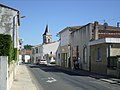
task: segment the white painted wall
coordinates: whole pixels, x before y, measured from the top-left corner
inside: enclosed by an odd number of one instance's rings
[[[92,33],[92,24],[87,24],[89,25],[84,26],[81,28],[79,29],[81,30],[78,30],[72,33],[71,36],[71,48],[73,48],[77,46],[79,46],[79,56],[81,60],[82,65],[82,69],[87,70],[89,70],[89,59],[90,53],[89,49],[90,51],[89,46],[89,41],[90,41],[92,37],[91,38],[92,34],[91,31]],[[87,60],[87,63],[84,63],[83,60],[83,49],[86,45],[87,49],[87,58],[86,56]],[[71,52],[72,54],[72,51]],[[72,63],[73,65],[73,62]]]
[[[39,44],[41,45],[37,45],[33,47],[32,46],[31,58],[32,60],[33,58],[32,57],[34,57],[34,60],[33,63],[37,63],[36,57],[39,59],[43,59],[43,45]],[[36,48],[38,48],[38,53],[36,53]],[[34,49],[34,54],[33,52]]]
[[[9,90],[8,79],[8,57],[6,56],[0,56],[0,90]]]
[[[67,63],[66,67],[68,67],[69,60],[68,62],[68,60],[70,56],[70,46],[69,48],[70,42],[70,32],[71,34],[70,28],[66,28],[64,29],[59,33],[60,39],[60,45],[58,51],[58,53],[57,54],[60,54],[60,58],[58,58],[58,55],[57,56],[57,61],[61,67],[61,65],[62,61],[61,63],[62,58],[61,57],[61,53],[66,53],[67,55],[67,62],[65,63]]]
[[[21,64],[22,62],[22,55],[19,55],[19,59],[18,64]]]
[[[38,59],[43,59],[43,58],[46,54],[50,54],[51,51],[53,55],[56,56],[56,52],[58,48],[59,44],[59,41],[55,41],[57,42],[53,42],[46,44],[34,46],[32,49],[33,50],[34,49],[35,50],[34,54],[31,53],[31,57],[34,57],[34,61],[35,59],[34,63],[36,63],[36,57],[38,57]],[[38,50],[38,52],[37,54],[35,49],[37,46]]]
[[[14,44],[15,48],[18,48],[19,47],[18,44],[19,46],[18,41],[18,23],[17,19],[18,21],[16,14],[17,16],[17,11],[14,11],[14,10],[3,7],[0,6],[0,34],[7,34],[11,35],[11,36],[13,40],[13,18],[15,15],[15,25],[14,29],[15,27],[14,31],[15,29],[14,36]]]
[[[60,33],[60,46],[68,45],[69,43],[70,32],[69,29],[68,29],[64,30],[64,31]]]
[[[59,42],[52,42],[54,43],[44,44],[43,47],[43,55],[47,54],[51,54],[50,53],[52,50],[52,54],[55,55],[58,48]]]
[[[59,45],[58,48],[56,55],[56,61],[57,65],[60,65],[61,67],[61,60],[60,56],[61,58],[60,54]]]
[[[43,45],[40,45],[39,48],[39,59],[43,59]]]
[[[26,55],[24,56],[25,60],[25,63],[29,62],[27,61],[30,60],[30,55]]]

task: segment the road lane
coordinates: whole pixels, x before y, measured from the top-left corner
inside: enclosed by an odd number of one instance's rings
[[[38,66],[40,65],[36,66],[30,66],[29,69],[34,77],[35,77],[38,83],[37,85],[41,85],[43,89],[44,90],[120,90],[120,86],[114,84],[110,84],[106,82],[101,81],[90,77],[88,76],[81,76],[74,73],[63,70],[62,70],[52,67],[45,66],[43,65]]]

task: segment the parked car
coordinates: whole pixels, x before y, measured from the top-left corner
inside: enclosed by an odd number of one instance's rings
[[[40,64],[47,64],[47,61],[45,59],[41,59],[43,60],[40,60]]]

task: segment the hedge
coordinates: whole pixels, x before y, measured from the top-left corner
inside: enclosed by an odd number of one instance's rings
[[[15,60],[16,62],[17,58],[17,50],[18,52],[17,48],[13,48],[13,60]]]
[[[17,58],[17,48],[13,48],[12,44],[12,40],[10,35],[8,35],[0,34],[0,56],[8,56],[8,64],[9,62],[9,65],[12,60],[16,60]]]

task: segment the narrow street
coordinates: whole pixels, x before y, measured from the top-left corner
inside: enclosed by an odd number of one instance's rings
[[[36,86],[37,86],[38,90],[120,90],[120,85],[115,84],[111,84],[107,82],[102,81],[98,79],[90,77],[90,76],[80,74],[82,75],[79,75],[72,72],[67,71],[62,69],[57,68],[53,66],[37,65],[27,65],[29,70],[30,70],[30,72],[32,79]]]

